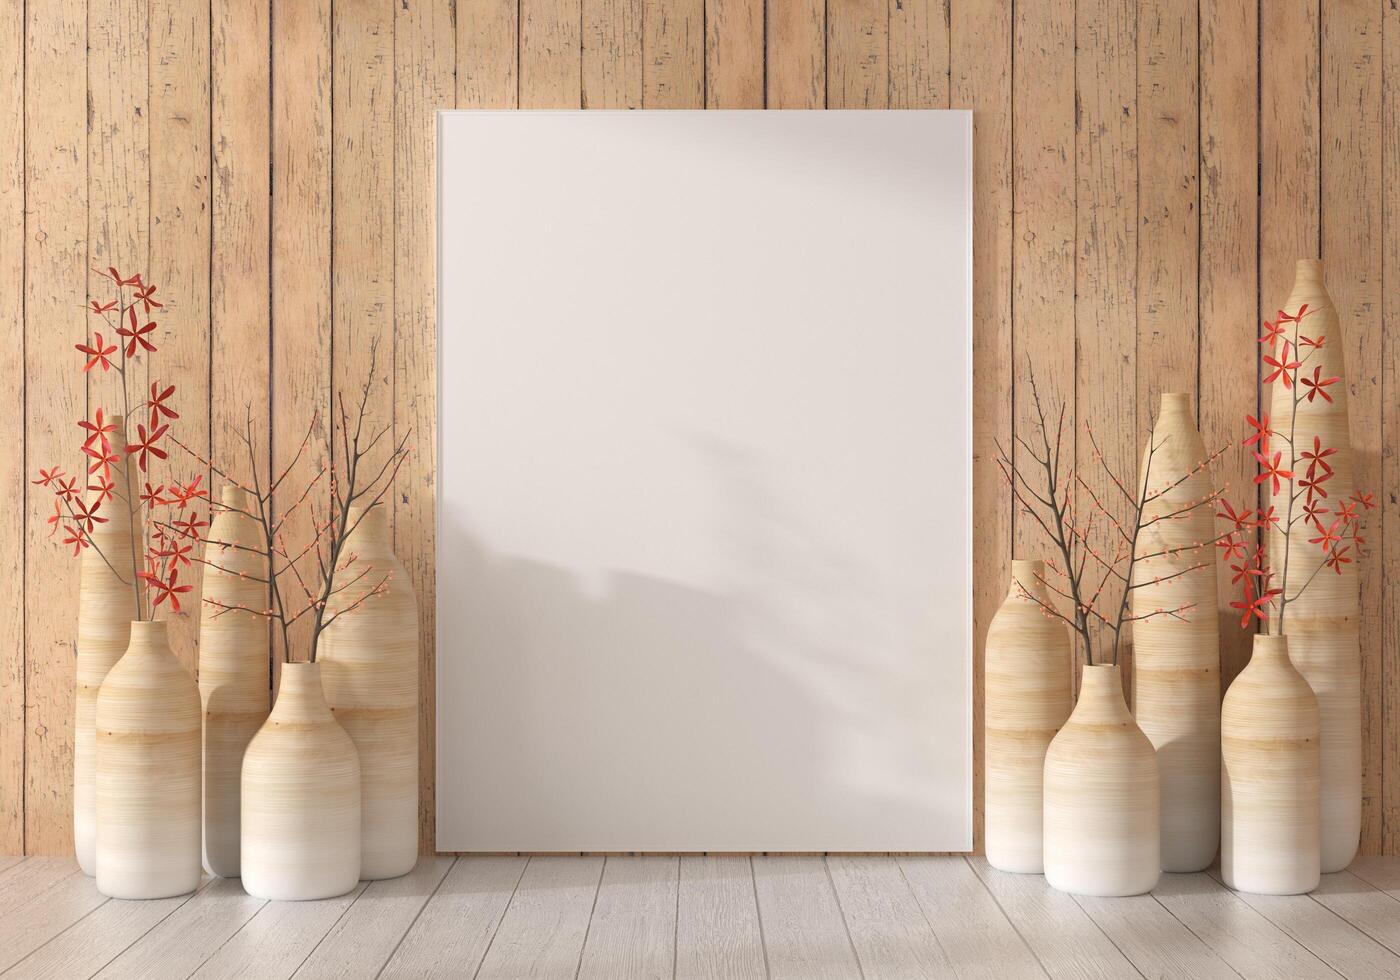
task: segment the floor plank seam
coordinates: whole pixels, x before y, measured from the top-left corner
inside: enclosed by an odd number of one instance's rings
[[[926,923],[937,947],[945,960],[950,966],[954,963],[953,958],[941,940],[931,918],[908,879],[901,858],[895,858],[895,865],[899,872],[900,877],[914,902],[915,906]]]
[[[500,927],[508,913],[518,892],[519,886],[533,859],[532,857],[526,856],[509,899],[502,908],[501,912],[496,921],[489,938],[476,967],[472,973],[472,980],[477,980],[485,963]]]
[[[208,963],[217,956],[222,949],[237,936],[268,907],[268,902],[264,899],[255,911],[214,949],[200,961],[188,975],[187,980],[197,975],[204,967]]]
[[[88,975],[87,980],[97,976],[117,959],[152,932],[206,888],[210,886],[217,879],[209,876],[196,891],[191,893],[181,902],[152,924],[149,928],[133,939],[104,962],[94,971]]]
[[[292,979],[305,965],[331,934],[338,925],[375,882],[371,881],[361,884],[358,892],[326,930],[312,945],[310,949],[287,976]]]
[[[865,980],[864,966],[851,934],[841,897],[835,885],[829,864],[829,856],[824,854],[821,858],[822,865],[833,897],[836,903],[850,949],[852,953],[862,980]]]
[[[682,866],[683,858],[677,854],[676,861],[676,894],[673,924],[673,950],[672,979],[676,980],[678,972],[678,959],[680,904],[680,892],[682,884]]]
[[[1080,909],[1085,918],[1093,924],[1113,947],[1118,950],[1123,959],[1142,977],[1147,980],[1147,975],[1143,970],[1129,954],[1083,905],[1078,896],[1071,893],[1065,893]]]
[[[387,957],[376,972],[374,980],[379,980],[398,952],[403,943],[433,899],[437,895],[446,879],[452,872],[461,858],[454,856],[452,862],[441,877],[417,911]]]
[[[1217,950],[1201,936],[1186,922],[1178,917],[1153,891],[1148,893],[1157,905],[1171,918],[1179,924],[1192,936],[1215,958],[1225,965],[1231,972],[1243,979],[1243,975],[1234,966],[1223,958]]]
[[[979,883],[1035,961],[1048,980],[1052,976],[1049,969],[1026,937],[1021,931],[1014,918],[1006,909],[984,879],[978,873],[968,856],[964,855],[962,859],[975,879]],[[901,875],[903,870],[901,865]]]
[[[760,942],[764,960],[765,977],[771,980],[772,976],[763,924],[762,910],[757,891],[756,876],[752,855],[749,855],[748,862],[750,867],[751,885],[753,892],[754,901],[760,936]]]
[[[598,898],[601,892],[601,885],[609,862],[613,858],[605,857],[601,865],[590,911],[590,915],[585,927],[584,937],[579,949],[578,957],[574,976],[576,980],[580,977],[582,964],[590,933],[593,918],[596,913]]]

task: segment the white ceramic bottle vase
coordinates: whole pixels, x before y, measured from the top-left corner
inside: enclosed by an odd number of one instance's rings
[[[1065,623],[1051,618],[1037,601],[1050,602],[1042,560],[1013,560],[1009,593],[988,627],[985,662],[985,852],[990,865],[1005,872],[1043,873],[1043,778],[1046,749],[1070,714],[1072,703],[1072,672],[1069,637]]]
[[[1072,714],[1047,751],[1044,781],[1045,837],[1045,875],[1048,883],[1059,890],[1082,895],[1125,896],[1150,892],[1160,877],[1160,808],[1158,766],[1151,742],[1135,723],[1124,700],[1119,667],[1102,665],[1084,667],[1079,699]]]

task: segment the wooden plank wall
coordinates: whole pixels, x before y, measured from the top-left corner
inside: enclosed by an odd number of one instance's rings
[[[1400,14],[1389,0],[564,0],[9,0],[0,6],[0,312],[11,325],[0,369],[0,402],[22,410],[0,433],[0,485],[17,504],[0,519],[0,563],[17,582],[0,625],[0,853],[68,851],[72,698],[74,565],[49,548],[25,474],[71,444],[71,422],[103,391],[72,372],[93,263],[145,267],[160,282],[169,337],[160,372],[208,401],[182,403],[188,437],[227,456],[248,416],[268,453],[289,452],[311,418],[361,377],[377,337],[382,371],[371,404],[400,433],[413,430],[416,452],[393,499],[394,539],[423,603],[423,841],[432,846],[434,351],[433,111],[438,108],[972,108],[975,113],[976,620],[979,636],[1005,592],[1009,557],[1038,553],[1034,535],[1011,511],[993,465],[993,442],[1028,424],[1027,361],[1078,422],[1093,422],[1111,459],[1131,471],[1162,391],[1193,392],[1208,443],[1237,438],[1242,414],[1257,406],[1256,324],[1286,296],[1296,257],[1321,255],[1348,330],[1349,384],[1360,478],[1384,503],[1369,533],[1374,556],[1365,570],[1365,852],[1400,853],[1400,670],[1391,667],[1400,646],[1400,344],[1382,331],[1400,317]],[[1225,681],[1243,666],[1248,638],[1227,629]],[[1236,448],[1223,461],[1231,485],[1247,493],[1248,458]],[[335,455],[324,420],[312,435],[314,461]],[[192,628],[179,627],[181,654],[193,663]],[[1092,462],[1081,439],[1074,458]]]

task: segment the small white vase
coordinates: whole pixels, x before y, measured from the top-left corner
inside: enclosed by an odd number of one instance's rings
[[[96,709],[96,888],[106,896],[123,899],[155,899],[185,894],[197,889],[201,876],[200,851],[200,697],[194,680],[175,657],[168,644],[165,621],[130,623],[130,644],[126,654],[109,670],[98,695]]]
[[[282,667],[278,695],[270,716],[249,744],[243,759],[241,793],[241,877],[244,890],[253,897],[282,901],[316,900],[345,894],[354,888],[360,876],[361,821],[360,764],[353,742],[333,717],[323,695],[319,664],[289,662]]]
[[[1222,708],[1222,795],[1221,870],[1226,885],[1244,892],[1282,895],[1307,893],[1319,885],[1321,868],[1320,729],[1318,701],[1305,679],[1290,661],[1287,636],[1257,635],[1251,660],[1230,686]]]
[[[1007,596],[988,627],[985,662],[985,851],[989,864],[1002,871],[1039,874],[1044,871],[1042,789],[1046,749],[1070,714],[1072,703],[1072,672],[1069,636],[1064,622],[1050,618],[1036,600],[1050,602],[1042,560],[1012,561],[1012,582]]]
[[[1048,883],[1061,891],[1092,896],[1126,896],[1146,893],[1156,885],[1160,875],[1160,811],[1158,766],[1152,743],[1134,722],[1123,696],[1119,667],[1099,665],[1084,668],[1078,704],[1046,753],[1044,780],[1045,840],[1045,876]]]

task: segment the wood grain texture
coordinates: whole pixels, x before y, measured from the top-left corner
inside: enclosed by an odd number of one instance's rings
[[[1383,669],[1382,705],[1384,713],[1381,781],[1384,795],[1381,804],[1384,837],[1377,851],[1394,854],[1400,846],[1400,714],[1387,709],[1400,698],[1400,671],[1389,665]],[[1381,635],[1383,655],[1400,644],[1400,493],[1386,492],[1379,496],[1383,536],[1379,570],[1382,578]],[[1383,77],[1389,84],[1383,86],[1382,130],[1383,174],[1395,174],[1400,166],[1400,86],[1393,83],[1400,78],[1400,3],[1385,7],[1383,30]],[[1388,337],[1382,342],[1382,392],[1383,398],[1381,476],[1384,489],[1400,485],[1400,398],[1400,342]],[[1384,182],[1382,209],[1382,324],[1391,323],[1400,313],[1400,182],[1392,179]]]
[[[830,856],[827,862],[833,885],[837,892],[852,944],[858,954],[862,971],[867,975],[898,977],[933,977],[953,975],[953,969],[895,857],[844,857]]]
[[[797,857],[768,856],[752,858],[755,887],[770,977],[809,980],[858,977],[860,967],[830,875],[825,864]]]
[[[527,858],[511,856],[460,858],[443,880],[385,967],[382,976],[388,978],[451,978],[475,975],[516,892],[527,864]]]
[[[950,93],[950,0],[888,0],[888,103],[890,108],[948,108]]]
[[[1110,899],[1076,896],[1076,901],[1144,976],[1182,975],[1200,979],[1223,980],[1237,976],[1236,972],[1189,929],[1149,894],[1127,898]]]
[[[705,104],[705,0],[643,0],[642,35],[643,70],[643,107],[648,108],[703,108]]]
[[[521,0],[519,7],[519,33],[518,46],[519,68],[519,107],[523,109],[572,109],[581,107],[581,0]]]
[[[823,0],[767,0],[767,37],[765,49],[765,67],[767,107],[777,109],[817,109],[826,106],[826,6]]]
[[[675,974],[677,978],[732,978],[748,980],[766,976],[763,939],[761,934],[751,859],[747,857],[721,856],[683,856],[681,860],[677,912]]]
[[[705,108],[720,109],[763,108],[765,103],[764,0],[705,0]]]
[[[607,857],[593,908],[577,976],[599,980],[656,977],[671,973],[676,963],[680,857],[624,856]]]
[[[643,87],[642,38],[642,0],[582,0],[582,108],[641,108]]]
[[[888,107],[890,94],[889,15],[885,0],[845,0],[836,4],[827,3],[827,69],[826,106],[835,109],[876,109]]]
[[[477,974],[481,978],[544,977],[577,974],[592,912],[598,893],[604,861],[601,857],[561,857],[532,857],[516,887],[508,909],[495,933]]]

